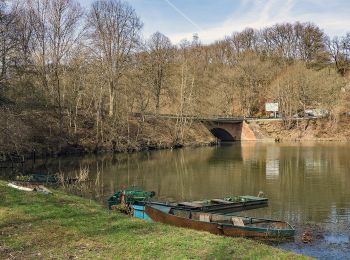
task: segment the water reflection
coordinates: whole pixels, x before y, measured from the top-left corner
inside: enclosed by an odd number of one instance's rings
[[[262,190],[271,201],[268,208],[251,211],[248,214],[264,217],[280,218],[293,222],[313,221],[326,223],[333,222],[344,222],[349,223],[350,215],[350,170],[350,161],[349,144],[341,143],[283,143],[279,144],[246,142],[216,147],[149,152],[130,154],[63,158],[37,162],[34,171],[53,173],[60,172],[73,177],[81,168],[88,167],[93,184],[88,193],[84,195],[102,202],[115,191],[125,186],[136,185],[144,189],[156,191],[159,200],[194,200],[232,195],[249,194],[256,195]]]
[[[349,243],[350,241],[349,235],[344,235],[332,234],[328,234],[330,235],[325,235],[325,241],[331,244],[340,244]]]
[[[194,200],[235,195],[257,195],[261,190],[269,199],[269,207],[240,213],[244,215],[281,219],[288,221],[294,224],[303,223],[322,223],[326,230],[323,244],[312,249],[293,245],[289,245],[285,248],[319,257],[329,257],[327,250],[334,253],[335,248],[324,250],[330,244],[344,244],[349,245],[350,203],[350,144],[344,143],[261,143],[247,142],[217,147],[209,147],[201,148],[112,155],[62,158],[37,162],[35,165],[26,165],[35,172],[43,172],[51,174],[61,172],[68,176],[74,177],[81,169],[88,168],[91,181],[88,191],[81,195],[103,202],[115,191],[130,185],[137,185],[143,189],[156,191],[158,200]],[[335,256],[342,255],[337,250]],[[350,254],[349,249],[343,254]]]

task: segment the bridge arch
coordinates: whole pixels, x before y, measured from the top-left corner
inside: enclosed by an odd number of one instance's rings
[[[210,132],[217,138],[221,141],[224,142],[232,142],[237,140],[237,137],[232,135],[231,133],[224,129],[222,128],[216,127],[211,129],[210,128]]]
[[[222,142],[243,141],[255,141],[258,139],[253,128],[246,122],[237,120],[233,121],[222,119],[224,120],[213,120],[211,121],[207,120],[202,122],[212,134]]]

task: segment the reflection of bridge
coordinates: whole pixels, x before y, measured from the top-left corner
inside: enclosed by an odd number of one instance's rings
[[[222,141],[229,141],[252,140],[257,140],[257,137],[253,130],[247,122],[259,120],[272,120],[270,119],[259,119],[255,118],[235,117],[206,116],[189,116],[187,115],[183,116],[168,114],[162,114],[158,115],[152,114],[142,114],[136,113],[132,116],[139,117],[154,117],[170,119],[184,119],[202,122],[210,131],[215,137]]]

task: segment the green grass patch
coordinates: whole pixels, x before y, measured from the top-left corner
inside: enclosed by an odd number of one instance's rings
[[[157,223],[152,223],[136,219],[129,218],[119,213],[109,211],[97,203],[74,196],[68,195],[60,190],[54,191],[54,195],[45,195],[32,192],[20,191],[7,187],[5,182],[0,182],[0,259],[14,258],[19,259],[46,259],[50,258],[61,259],[94,259],[98,258],[105,259],[231,259],[296,259],[305,257],[271,247],[255,241],[239,238],[232,238],[217,236],[208,233],[173,227]]]

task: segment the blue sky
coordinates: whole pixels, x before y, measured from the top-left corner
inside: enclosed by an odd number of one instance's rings
[[[252,27],[258,29],[277,23],[301,21],[302,22],[310,21],[318,25],[329,35],[344,35],[350,31],[350,0],[126,0],[129,4],[133,6],[140,17],[144,24],[143,33],[146,38],[154,32],[159,31],[166,35],[171,39],[174,44],[186,38],[191,40],[193,33],[197,33],[203,43],[210,43],[223,38],[235,31],[240,31],[247,27]],[[94,0],[79,0],[84,6],[88,6]]]

